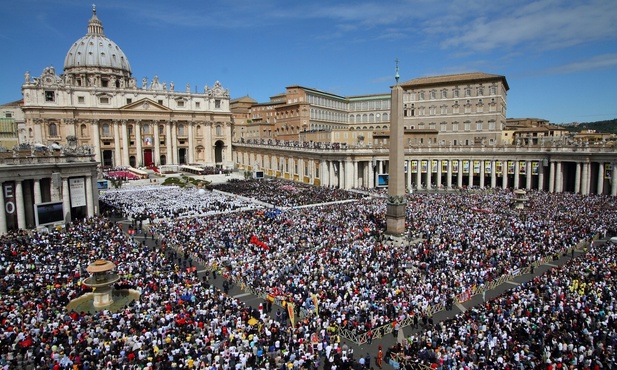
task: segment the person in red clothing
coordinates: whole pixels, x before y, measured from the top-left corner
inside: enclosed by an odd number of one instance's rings
[[[377,366],[381,369],[382,368],[383,354],[382,347],[380,346],[382,345],[378,346],[378,352],[376,362]]]

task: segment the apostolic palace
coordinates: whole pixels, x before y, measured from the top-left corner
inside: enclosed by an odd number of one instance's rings
[[[27,72],[21,89],[23,100],[2,106],[2,145],[6,151],[0,167],[5,212],[0,212],[0,232],[35,224],[34,204],[64,201],[65,222],[79,215],[92,215],[98,212],[96,180],[103,168],[123,168],[140,172],[139,168],[168,166],[231,169],[263,173],[267,177],[278,177],[311,184],[349,189],[387,186],[389,175],[395,171],[404,174],[406,189],[448,189],[468,187],[495,187],[617,195],[617,178],[612,169],[617,157],[612,138],[580,138],[571,135],[562,127],[537,118],[506,119],[508,84],[506,77],[482,72],[415,78],[399,84],[403,90],[403,104],[394,113],[390,92],[358,96],[342,96],[294,84],[261,104],[247,96],[231,100],[229,91],[215,79],[192,90],[190,82],[182,87],[158,77],[135,79],[127,56],[118,45],[105,36],[102,23],[94,7],[85,34],[68,47],[62,72],[48,66],[36,77]],[[404,167],[389,167],[390,127],[394,124],[401,125],[404,133]],[[33,168],[20,172],[17,167],[29,163]],[[77,194],[74,206],[70,201],[73,190]],[[46,161],[44,152],[55,159]]]

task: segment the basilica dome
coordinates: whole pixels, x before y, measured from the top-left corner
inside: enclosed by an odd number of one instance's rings
[[[126,76],[131,74],[130,64],[124,53],[118,45],[104,35],[102,23],[97,17],[95,8],[93,8],[93,14],[88,24],[88,30],[87,34],[76,41],[69,50],[66,56],[64,64],[64,69],[65,73],[69,73],[87,69],[91,71],[92,68],[112,69]]]

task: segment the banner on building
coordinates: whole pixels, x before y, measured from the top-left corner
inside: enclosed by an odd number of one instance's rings
[[[421,173],[427,173],[428,169],[428,160],[422,160],[421,163]]]
[[[468,174],[470,169],[470,161],[468,160],[463,160],[463,172],[464,174]]]
[[[612,164],[610,163],[605,163],[604,166],[604,178],[610,180],[612,176],[612,169],[613,171]]]
[[[473,163],[473,168],[474,174],[480,174],[480,161],[478,160],[474,160]]]
[[[527,162],[525,161],[519,161],[519,174],[524,175],[526,175],[527,171]]]
[[[507,164],[507,174],[514,174],[515,163],[512,161],[508,161]]]
[[[484,163],[485,174],[491,174],[492,172],[492,164],[490,160],[485,160]]]
[[[539,173],[539,162],[535,161],[533,162],[532,163],[532,175],[538,175]]]
[[[496,164],[496,173],[498,176],[502,176],[503,174],[503,165],[501,161],[497,161]]]
[[[6,218],[6,224],[7,230],[17,229],[17,216],[15,192],[15,181],[7,181],[2,184],[3,195],[5,208],[4,210]]]
[[[289,318],[291,322],[292,327],[296,326],[295,325],[295,310],[294,312],[295,305],[291,302],[287,302],[287,307],[286,307],[288,312]]]
[[[416,160],[412,160],[411,164],[412,168],[412,173],[417,173],[418,171],[418,161]]]
[[[454,160],[452,163],[452,169],[453,173],[454,173],[458,174],[459,170],[459,162],[458,160]]]
[[[86,204],[85,179],[82,176],[81,178],[73,178],[69,179],[70,196],[71,206],[73,208],[85,206]]]
[[[438,165],[438,161],[436,160],[432,160],[431,167],[431,172],[433,173],[437,173]]]
[[[446,160],[442,160],[441,163],[442,173],[447,173],[448,171],[448,161]]]

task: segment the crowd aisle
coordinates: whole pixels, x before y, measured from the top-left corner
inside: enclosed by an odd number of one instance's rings
[[[457,296],[550,255],[561,255],[597,235],[612,235],[617,229],[616,204],[612,197],[529,192],[530,204],[523,212],[512,209],[513,193],[505,190],[456,194],[413,194],[408,197],[409,242],[395,243],[385,235],[385,198],[361,198],[336,189],[336,200],[357,198],[356,202],[297,208],[311,199],[332,201],[330,188],[309,188],[294,193],[284,181],[262,181],[258,193],[237,193],[290,209],[264,208],[237,211],[251,205],[210,192],[194,194],[156,188],[110,193],[108,206],[116,214],[139,218],[148,214],[153,222],[137,239],[127,236],[119,224],[102,217],[91,218],[48,233],[11,232],[1,237],[0,294],[0,364],[5,368],[68,369],[170,369],[174,368],[223,369],[356,369],[375,366],[374,354],[357,353],[337,333],[344,328],[355,333],[369,333],[381,325],[395,325],[412,316],[424,329],[385,354],[386,362],[394,356],[409,368],[421,363],[446,368],[524,368],[551,363],[571,364],[610,367],[615,345],[614,282],[614,248],[591,247],[587,254],[564,269],[557,269],[495,300],[444,323],[433,323],[429,316],[432,307],[451,304]],[[65,311],[65,304],[88,290],[81,282],[87,266],[97,259],[107,259],[117,264],[121,287],[133,287],[141,292],[141,299],[118,312],[84,313]],[[250,307],[218,285],[224,280],[235,283],[234,289],[244,286],[295,304],[294,326],[284,308]]]

